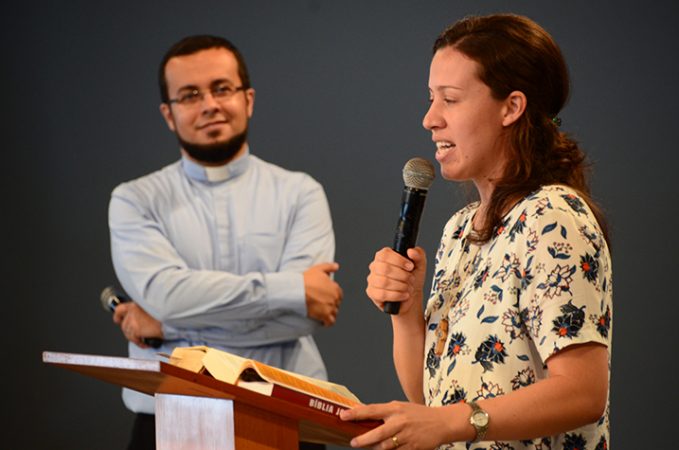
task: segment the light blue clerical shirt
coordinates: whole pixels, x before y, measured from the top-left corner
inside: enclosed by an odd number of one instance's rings
[[[170,353],[177,346],[208,345],[292,371],[323,379],[327,377],[325,367],[311,334],[320,324],[307,316],[302,272],[314,264],[333,261],[335,244],[329,208],[322,186],[305,173],[291,172],[261,160],[248,153],[223,167],[203,167],[185,158],[158,171],[119,186],[113,191],[109,209],[112,259],[117,276],[126,292],[163,325],[165,344],[161,349],[142,349],[133,344],[129,345],[130,357],[156,359],[156,352]],[[124,394],[126,406],[136,412],[153,413],[153,398],[127,389]]]

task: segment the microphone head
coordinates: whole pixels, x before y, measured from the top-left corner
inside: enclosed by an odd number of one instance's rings
[[[407,161],[403,169],[403,179],[406,187],[424,190],[428,190],[432,183],[435,177],[435,170],[433,165],[427,159],[416,157]]]
[[[108,286],[103,289],[100,295],[100,299],[102,307],[107,311],[112,311],[115,307],[116,303],[112,300],[116,299],[116,292],[112,286]]]

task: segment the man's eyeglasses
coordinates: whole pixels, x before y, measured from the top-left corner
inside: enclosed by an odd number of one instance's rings
[[[173,103],[186,106],[192,106],[198,104],[203,100],[206,93],[196,89],[195,89],[182,94],[178,97],[173,99],[169,99],[168,103],[172,104]],[[245,86],[234,87],[229,85],[217,85],[209,90],[209,92],[214,99],[218,101],[221,100],[227,100],[235,95],[239,91],[246,90]]]

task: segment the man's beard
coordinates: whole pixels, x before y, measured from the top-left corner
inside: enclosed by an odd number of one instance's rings
[[[198,144],[187,142],[177,133],[176,134],[179,142],[181,146],[191,158],[197,161],[210,164],[214,164],[218,163],[225,164],[232,160],[237,153],[242,147],[246,141],[247,137],[247,128],[242,132],[233,136],[228,140],[211,144]]]

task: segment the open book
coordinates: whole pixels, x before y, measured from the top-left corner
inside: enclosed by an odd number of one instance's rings
[[[204,346],[175,348],[170,357],[170,363],[188,370],[199,373],[207,373],[218,380],[266,395],[279,398],[331,414],[339,414],[340,411],[360,404],[359,399],[344,386],[291,372],[233,354],[213,348]]]

